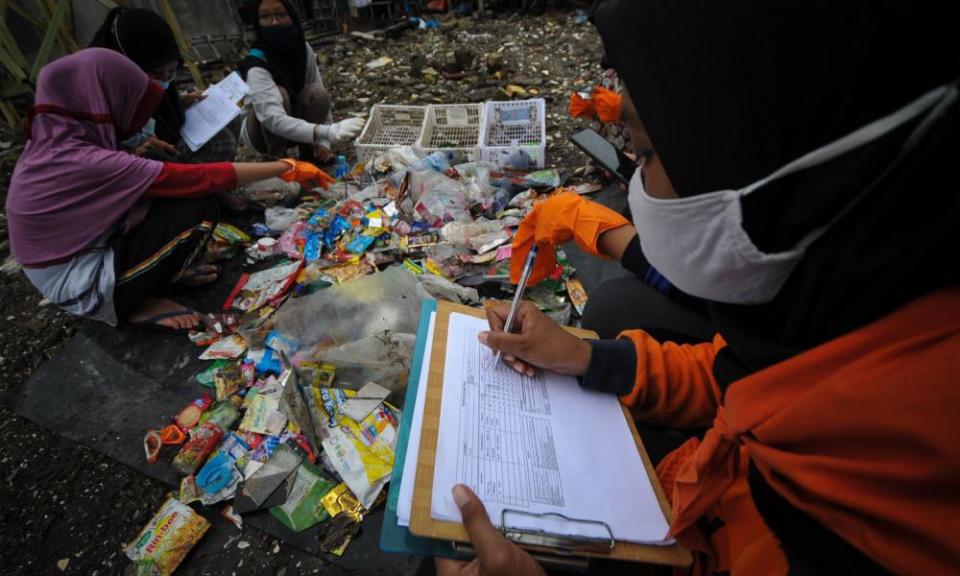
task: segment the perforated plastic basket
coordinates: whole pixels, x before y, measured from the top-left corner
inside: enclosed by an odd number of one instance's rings
[[[465,161],[476,161],[480,159],[480,145],[484,104],[454,104],[452,105],[427,105],[423,131],[417,147],[425,156],[437,150],[451,151]]]
[[[407,146],[416,146],[422,134],[426,110],[425,106],[384,105],[378,104],[372,107],[371,113],[366,125],[360,136],[355,142],[358,161],[369,161],[391,148]]]
[[[545,164],[546,132],[545,125],[545,102],[542,98],[521,101],[487,102],[484,110],[481,148],[481,160],[493,162],[502,166],[508,164],[510,157],[522,151],[528,155],[532,166],[543,168]]]

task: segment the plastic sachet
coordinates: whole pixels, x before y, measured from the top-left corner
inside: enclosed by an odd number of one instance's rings
[[[295,261],[250,274],[243,274],[240,278],[227,300],[231,308],[245,312],[249,312],[279,299],[295,282],[303,262]]]
[[[236,359],[243,355],[247,348],[246,340],[240,334],[233,334],[219,340],[210,345],[199,357],[200,360],[231,360]],[[213,376],[216,378],[216,372]],[[216,386],[216,379],[214,381]]]
[[[317,397],[313,405],[318,406],[316,422],[329,422],[332,427],[326,428],[322,445],[329,464],[350,488],[364,506],[369,509],[385,484],[389,481],[394,462],[399,418],[399,411],[385,402],[381,403],[359,423],[345,415],[342,409],[350,399],[356,397],[357,391],[337,388],[323,388],[315,391]]]
[[[124,548],[125,554],[135,563],[138,576],[170,576],[184,558],[210,527],[210,523],[192,509],[171,496],[164,503],[135,539]]]
[[[251,388],[244,403],[248,403],[244,416],[239,426],[241,431],[274,436],[282,432],[287,423],[287,416],[279,409],[283,392],[283,385],[271,376],[264,385],[258,388]]]
[[[373,504],[385,484],[389,481],[392,470],[392,461],[388,462],[379,457],[352,434],[341,427],[331,429],[322,444],[325,451],[336,471],[365,508],[369,509]]]
[[[289,491],[285,504],[269,509],[270,513],[289,529],[295,532],[299,532],[327,519],[329,515],[322,503],[322,498],[335,487],[335,483],[327,478],[320,469],[304,461],[292,474],[292,481],[288,481]]]

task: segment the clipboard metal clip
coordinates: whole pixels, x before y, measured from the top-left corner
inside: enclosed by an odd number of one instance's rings
[[[550,512],[542,513],[536,513],[504,508],[501,512],[501,532],[505,538],[515,543],[523,545],[545,547],[571,551],[599,553],[608,552],[614,548],[615,542],[611,528],[606,522],[595,520],[572,518],[562,514]],[[508,514],[530,518],[555,518],[572,523],[593,525],[601,528],[607,533],[608,537],[576,537],[548,532],[544,530],[524,529],[517,527],[509,527],[507,519]]]

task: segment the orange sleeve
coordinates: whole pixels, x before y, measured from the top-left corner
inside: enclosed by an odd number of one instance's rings
[[[721,392],[712,372],[713,361],[716,353],[727,344],[719,334],[715,335],[713,341],[694,345],[668,342],[662,344],[642,330],[623,332],[619,337],[631,339],[636,349],[636,374],[633,391],[621,397],[621,402],[629,408],[636,419],[677,428],[708,427],[713,421],[720,402]]]

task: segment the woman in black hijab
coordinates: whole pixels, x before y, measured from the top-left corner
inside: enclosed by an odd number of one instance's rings
[[[626,86],[624,116],[643,167],[631,185],[631,205],[644,255],[676,287],[708,301],[709,316],[718,333],[713,342],[692,346],[661,343],[642,332],[625,332],[616,340],[581,342],[567,335],[532,307],[520,308],[518,334],[501,333],[505,309],[488,311],[492,329],[480,340],[507,355],[514,369],[544,368],[582,376],[582,387],[619,394],[638,419],[682,427],[712,426],[701,442],[694,440],[667,456],[657,473],[673,501],[673,535],[698,553],[694,571],[743,573],[866,573],[947,571],[958,562],[955,524],[935,517],[942,511],[955,518],[958,453],[950,447],[959,431],[955,417],[957,352],[960,341],[960,244],[956,237],[960,207],[953,167],[960,139],[957,84],[960,64],[949,19],[928,2],[906,7],[893,2],[811,3],[600,0],[592,12],[607,55]],[[526,554],[496,535],[474,496],[461,492],[457,499],[486,574],[540,573]],[[472,569],[438,561],[441,575]]]
[[[358,136],[363,127],[362,119],[352,118],[333,123],[331,112],[331,98],[322,81],[314,50],[306,41],[298,13],[288,0],[256,0],[248,5],[256,34],[256,42],[240,65],[240,72],[250,89],[247,99],[247,114],[241,130],[241,138],[244,144],[267,156],[283,156],[292,145],[300,146],[300,159],[322,164],[328,163],[333,159],[332,148],[346,144]]]
[[[181,57],[175,36],[169,25],[159,14],[147,9],[118,7],[111,10],[89,46],[106,48],[124,54],[164,88],[165,95],[152,119],[142,131],[123,144],[137,154],[161,160],[195,163],[231,161],[236,157],[237,139],[227,128],[223,130],[197,151],[191,151],[182,140],[180,130],[185,121],[184,109],[203,98],[199,91],[181,94],[178,89],[176,77],[181,64]]]

